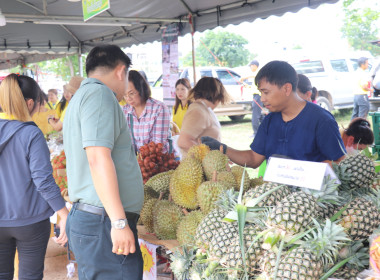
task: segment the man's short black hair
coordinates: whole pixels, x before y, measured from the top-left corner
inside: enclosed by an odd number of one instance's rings
[[[90,72],[95,70],[96,68],[101,67],[111,70],[115,69],[120,63],[124,64],[127,69],[131,66],[131,61],[129,57],[121,50],[119,46],[115,45],[100,45],[93,48],[89,53],[86,60],[86,72],[88,76]]]
[[[295,92],[297,87],[298,79],[297,73],[293,67],[288,63],[284,61],[272,61],[263,66],[257,74],[255,78],[255,83],[257,87],[260,81],[265,78],[269,83],[274,84],[280,87],[289,82],[292,86],[292,91]]]
[[[255,66],[259,67],[259,62],[256,60],[252,60],[249,64],[249,66],[253,65],[257,65]]]
[[[364,57],[360,57],[357,62],[360,68],[362,64],[363,65],[364,65],[368,59],[369,58]]]

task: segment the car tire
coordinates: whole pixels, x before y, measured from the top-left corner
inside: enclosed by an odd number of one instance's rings
[[[233,121],[240,121],[244,119],[245,115],[235,115],[231,116],[227,116]]]
[[[318,97],[317,100],[317,104],[321,107],[325,109],[330,112],[331,112],[332,108],[332,107],[328,99],[324,97]]]

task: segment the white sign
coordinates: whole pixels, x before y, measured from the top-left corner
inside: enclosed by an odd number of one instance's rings
[[[311,189],[320,190],[322,186],[324,177],[330,175],[330,179],[336,179],[338,184],[340,182],[328,163],[314,162],[271,157],[268,162],[264,177],[264,181],[269,181],[289,185],[307,188]]]

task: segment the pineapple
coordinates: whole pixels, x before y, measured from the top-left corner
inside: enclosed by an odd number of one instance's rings
[[[321,216],[322,209],[327,205],[340,203],[338,192],[336,190],[338,186],[335,182],[335,180],[330,180],[327,178],[324,183],[322,191],[318,191],[306,189],[291,194],[284,199],[273,208],[266,223],[275,229],[275,235],[282,231],[288,234],[292,235],[304,230],[312,221],[312,219]]]
[[[277,276],[275,271],[276,263],[272,263],[274,259],[273,254],[266,255],[265,259],[269,260],[270,263],[263,263],[264,277],[262,275],[261,279],[265,278],[272,279],[303,279],[318,280],[323,276],[324,268],[329,265],[333,264],[339,250],[348,239],[346,234],[341,226],[326,219],[326,224],[322,226],[314,220],[315,228],[309,233],[305,237],[301,245],[281,255],[278,265]]]
[[[171,264],[170,262],[170,267],[176,278],[180,280],[184,280],[189,279],[189,270],[195,257],[195,250],[192,248],[188,248],[187,246],[183,246],[179,249],[174,251],[170,256]]]
[[[218,206],[206,216],[201,222],[198,226],[196,231],[195,238],[196,243],[200,248],[208,249],[210,243],[213,236],[214,231],[221,227],[222,222],[223,218],[227,215],[229,211],[234,209],[236,204],[237,199],[237,195],[233,189],[231,189],[222,192],[218,199],[215,203]]]
[[[274,206],[284,198],[291,194],[291,193],[288,186],[284,185],[283,187],[265,197],[262,201],[257,204],[258,207],[273,206]],[[260,185],[253,189],[249,189],[248,191],[244,193],[242,203],[248,207],[249,207],[249,201],[260,196],[271,189],[275,188],[275,187],[279,186],[279,184],[268,182],[261,185]]]
[[[349,189],[356,189],[364,187],[370,187],[375,179],[375,169],[374,162],[369,158],[361,153],[348,156],[337,165],[333,165],[335,173],[337,174],[339,178],[342,183],[342,188]]]
[[[221,222],[221,226],[217,228],[213,231],[213,236],[209,245],[210,245],[210,255],[215,258],[218,259],[222,258],[227,252],[228,247],[229,247],[232,240],[239,236],[238,233],[238,227],[236,222],[230,223],[225,222]]]
[[[256,225],[252,224],[247,224],[244,229],[243,233],[245,250],[246,266],[250,275],[253,275],[259,268],[257,264],[260,258],[263,254],[263,250],[261,246],[260,239],[253,242],[260,230]],[[227,251],[225,266],[230,269],[229,274],[233,276],[236,280],[243,270],[243,264],[240,245],[239,240],[239,234],[231,242]]]
[[[339,218],[341,219],[341,224],[345,229],[349,235],[353,240],[358,240],[364,238],[368,238],[377,227],[379,226],[380,222],[379,208],[377,207],[375,203],[379,203],[377,197],[371,199],[371,196],[367,196],[366,198],[362,197],[357,197],[352,200]]]

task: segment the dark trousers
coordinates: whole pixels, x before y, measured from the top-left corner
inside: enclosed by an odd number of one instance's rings
[[[256,135],[259,127],[261,123],[264,118],[264,115],[261,114],[263,106],[263,104],[261,101],[261,96],[258,94],[254,94],[253,97],[254,100],[252,106],[252,122],[253,134]]]
[[[354,106],[352,115],[351,120],[357,117],[366,118],[368,114],[370,106],[369,101],[369,99],[367,95],[363,94],[364,95],[355,95],[354,98]]]
[[[141,280],[143,272],[143,261],[137,234],[136,221],[128,220],[129,226],[134,234],[135,240],[136,252],[127,256],[114,254],[112,251],[112,243],[110,235],[111,225],[109,217],[102,215],[98,215],[86,212],[76,209],[76,203],[70,212],[66,226],[66,231],[69,241],[69,245],[75,256],[78,266],[78,275],[80,280]]]
[[[19,265],[19,280],[39,280],[43,278],[44,262],[46,251],[51,229],[50,222],[48,219],[31,225],[16,227],[0,227],[0,280],[12,280],[14,276],[14,262],[16,247],[18,251]]]

